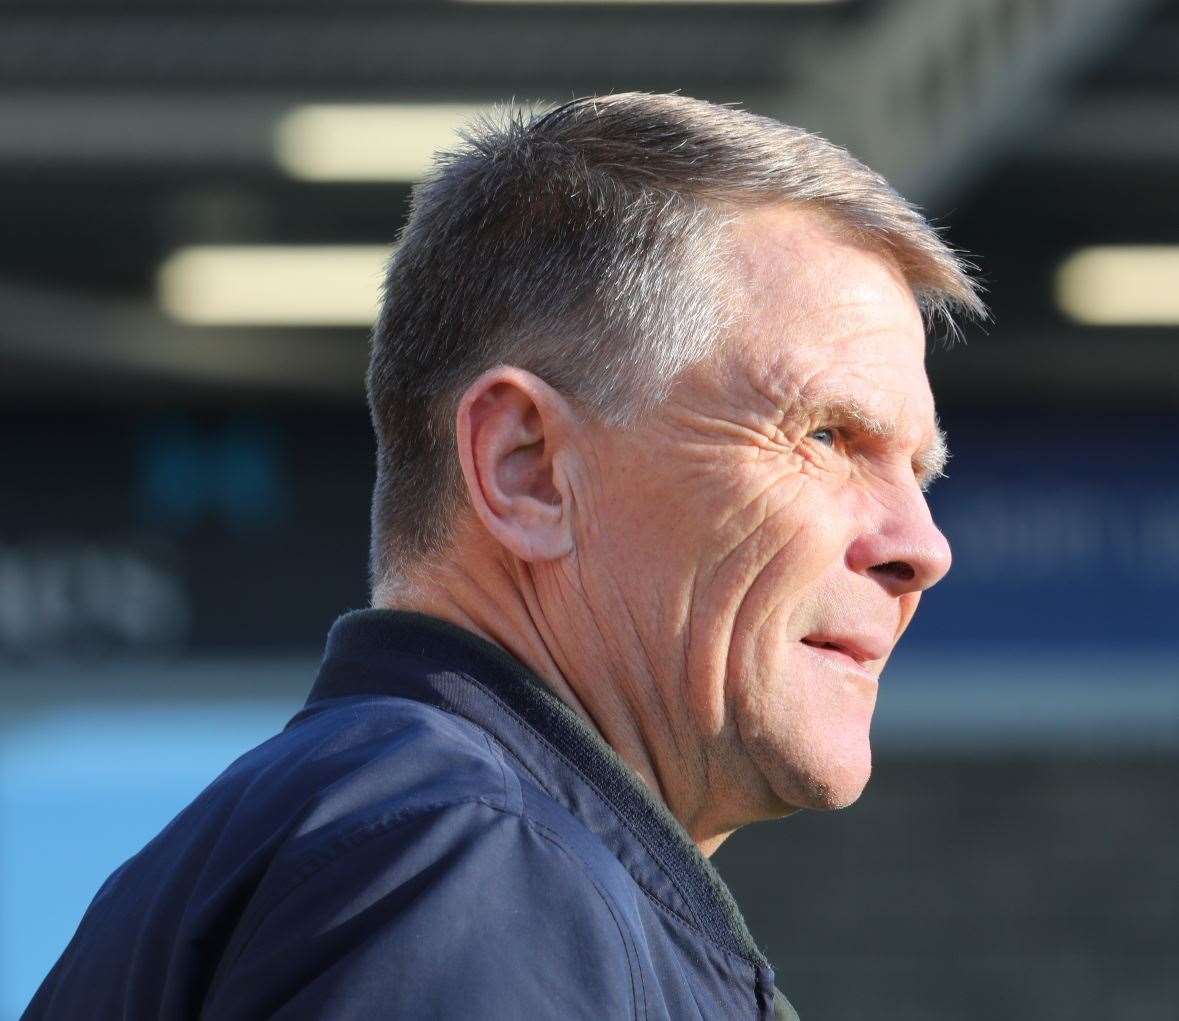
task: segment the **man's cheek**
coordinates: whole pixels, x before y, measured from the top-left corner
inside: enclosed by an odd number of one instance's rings
[[[762,619],[772,611],[793,606],[805,601],[808,593],[842,564],[852,530],[845,517],[814,499],[814,486],[801,485],[790,503],[772,512],[754,538],[758,555],[750,564],[744,580],[743,602]]]
[[[766,627],[753,634],[743,635],[735,644],[731,661],[729,706],[741,748],[771,789],[785,804],[799,805],[798,782],[801,763],[806,761],[811,738],[808,727],[810,717],[808,679],[794,651],[794,643],[785,635],[784,621],[770,617]]]
[[[783,641],[772,631],[763,634],[761,645],[743,658],[747,667],[736,680],[732,702],[734,719],[744,750],[781,802],[797,808],[834,809],[850,804],[861,794],[871,772],[869,733],[873,705],[859,693],[851,693],[825,670],[816,671],[798,643]]]

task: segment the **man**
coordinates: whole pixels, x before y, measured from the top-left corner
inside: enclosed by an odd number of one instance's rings
[[[632,94],[576,101],[541,116],[477,126],[420,187],[387,279],[367,387],[379,449],[372,547],[373,607],[337,621],[310,701],[283,732],[239,760],[101,889],[74,939],[30,1006],[29,1017],[765,1018],[794,1016],[708,856],[739,826],[805,809],[836,809],[856,800],[870,775],[869,727],[880,671],[925,591],[945,574],[951,557],[922,496],[946,458],[923,365],[925,320],[982,307],[958,258],[884,181],[825,140],[765,119],[681,97]]]

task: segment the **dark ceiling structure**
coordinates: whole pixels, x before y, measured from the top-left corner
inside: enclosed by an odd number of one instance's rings
[[[0,374],[6,400],[40,402],[61,395],[141,401],[233,402],[259,395],[357,403],[366,353],[363,326],[184,323],[160,310],[156,281],[164,259],[189,245],[388,245],[396,235],[408,198],[408,181],[307,181],[290,176],[276,157],[276,132],[284,117],[306,104],[480,104],[632,89],[677,90],[780,117],[833,138],[879,169],[947,229],[951,241],[977,255],[996,316],[983,335],[972,331],[967,348],[932,360],[942,399],[1173,401],[1179,390],[1178,326],[1079,326],[1061,314],[1053,298],[1054,273],[1071,250],[1093,245],[1179,241],[1179,208],[1173,188],[1179,155],[1179,7],[1145,0],[885,0],[839,3],[468,3],[312,0],[9,2],[0,4]]]

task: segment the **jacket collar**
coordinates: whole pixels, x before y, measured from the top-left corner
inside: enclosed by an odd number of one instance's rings
[[[714,943],[760,969],[768,968],[723,880],[666,808],[592,728],[530,670],[499,647],[449,622],[415,613],[375,609],[351,612],[338,619],[330,632],[321,669],[308,701],[308,707],[327,699],[369,695],[400,696],[422,701],[464,717],[491,734],[549,793],[571,810],[614,852],[640,885],[675,911],[686,915]]]

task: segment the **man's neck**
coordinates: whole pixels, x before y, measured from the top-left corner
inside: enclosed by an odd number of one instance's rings
[[[460,568],[452,560],[437,565],[428,578],[419,577],[411,584],[390,594],[378,594],[374,606],[428,614],[461,627],[497,645],[526,665],[597,732],[660,800],[671,807],[655,758],[649,753],[641,727],[605,665],[612,661],[605,643],[591,635],[571,634],[553,627],[544,613],[531,577],[525,569],[517,571],[495,559],[463,557],[464,566],[478,560],[480,569]]]

